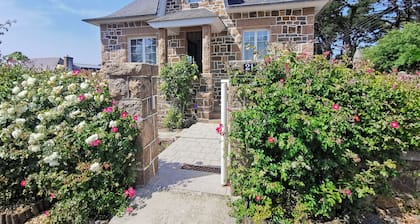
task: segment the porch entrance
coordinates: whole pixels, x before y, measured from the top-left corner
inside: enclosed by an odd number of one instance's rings
[[[198,32],[188,32],[187,35],[187,55],[192,57],[193,61],[198,65],[200,73],[204,72],[203,71],[202,66],[202,32],[200,31]]]

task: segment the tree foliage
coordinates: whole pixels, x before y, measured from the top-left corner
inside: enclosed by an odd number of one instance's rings
[[[318,15],[315,27],[315,31],[318,43],[319,43],[317,51],[321,52],[326,51],[338,50],[343,54],[350,56],[354,54],[356,48],[374,43],[378,40],[391,29],[400,28],[403,23],[411,21],[418,20],[419,8],[419,3],[415,0],[334,0]]]
[[[410,23],[405,25],[403,29],[399,30],[395,30],[390,32],[380,39],[377,45],[369,48],[365,50],[365,56],[372,61],[375,65],[377,69],[384,71],[388,71],[393,68],[398,68],[399,70],[403,70],[414,71],[420,67],[420,23]]]

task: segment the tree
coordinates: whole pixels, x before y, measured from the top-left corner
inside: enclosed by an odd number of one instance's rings
[[[14,23],[16,22],[15,20],[11,21],[12,20],[8,20],[3,24],[0,23],[0,36],[5,34],[5,31],[6,33],[11,26],[13,22]],[[0,41],[0,45],[2,43],[1,39]],[[1,50],[0,52],[0,58],[1,56]],[[1,62],[1,57],[0,60]]]
[[[404,28],[400,30],[394,30],[385,35],[382,39],[379,40],[377,45],[364,50],[365,57],[371,60],[375,65],[377,69],[384,71],[388,71],[393,68],[397,68],[400,70],[414,71],[420,68],[420,23],[409,23],[404,25]]]
[[[16,51],[8,55],[7,56],[7,60],[11,60],[16,61],[24,62],[29,60],[29,58],[21,52],[17,51]]]
[[[415,0],[334,0],[318,15],[315,27],[316,38],[318,43],[317,53],[328,51],[338,51],[342,54],[346,54],[351,57],[357,48],[370,45],[374,43],[390,30],[400,28],[402,23],[412,21],[418,20],[419,8],[419,3]]]

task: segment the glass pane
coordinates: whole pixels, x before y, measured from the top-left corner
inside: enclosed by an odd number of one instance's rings
[[[146,63],[156,64],[156,39],[154,38],[146,38],[144,44],[145,42],[145,53]]]
[[[253,53],[255,49],[255,32],[244,32],[243,35],[243,59],[246,60],[252,60],[253,58]]]
[[[131,62],[142,62],[143,60],[142,53],[143,55],[143,40],[141,39],[135,39],[130,41],[131,46],[130,51],[131,49]]]

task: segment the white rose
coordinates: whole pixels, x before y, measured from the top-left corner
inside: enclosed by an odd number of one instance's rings
[[[24,90],[20,92],[17,94],[17,97],[21,98],[25,98],[28,92],[27,90]]]
[[[69,91],[75,91],[77,88],[76,84],[73,83],[71,84],[67,87]]]
[[[23,131],[19,129],[15,129],[12,133],[13,138],[17,139],[21,136],[22,132]]]
[[[52,92],[57,95],[60,94],[63,88],[63,86],[56,86],[58,87],[53,87]]]
[[[80,84],[80,88],[83,89],[85,89],[89,87],[89,84],[85,82],[84,82]]]
[[[99,163],[98,162],[94,162],[96,163],[91,164],[90,169],[90,171],[94,172],[98,172],[100,167]]]
[[[15,110],[12,106],[11,108],[7,109],[7,113],[10,115],[14,115],[16,111]]]
[[[73,118],[77,117],[77,115],[78,115],[82,112],[80,110],[76,110],[76,111],[71,112],[69,115],[70,118],[75,119]]]
[[[23,125],[26,121],[26,120],[22,118],[19,118],[15,120],[15,123],[18,125]]]
[[[85,142],[89,145],[95,141],[99,139],[99,135],[97,134],[93,134],[95,135],[92,135],[85,140]]]
[[[111,128],[112,128],[117,126],[117,122],[115,121],[110,121],[109,126]]]
[[[44,162],[49,164],[49,166],[54,167],[54,166],[58,166],[59,164],[57,160],[61,158],[58,154],[57,152],[53,152],[52,154],[48,156],[43,159]]]
[[[56,81],[57,77],[54,75],[50,77],[49,80],[49,81],[54,82]]]
[[[40,150],[40,145],[30,145],[28,148],[29,151],[34,152],[39,152]]]
[[[86,99],[90,99],[94,96],[93,95],[89,93],[85,93],[84,95]]]
[[[29,79],[28,77],[27,84],[29,86],[33,86],[35,84],[36,80],[35,78],[30,77]]]
[[[13,94],[16,94],[20,92],[20,88],[16,86],[16,87],[13,88],[12,91]]]

